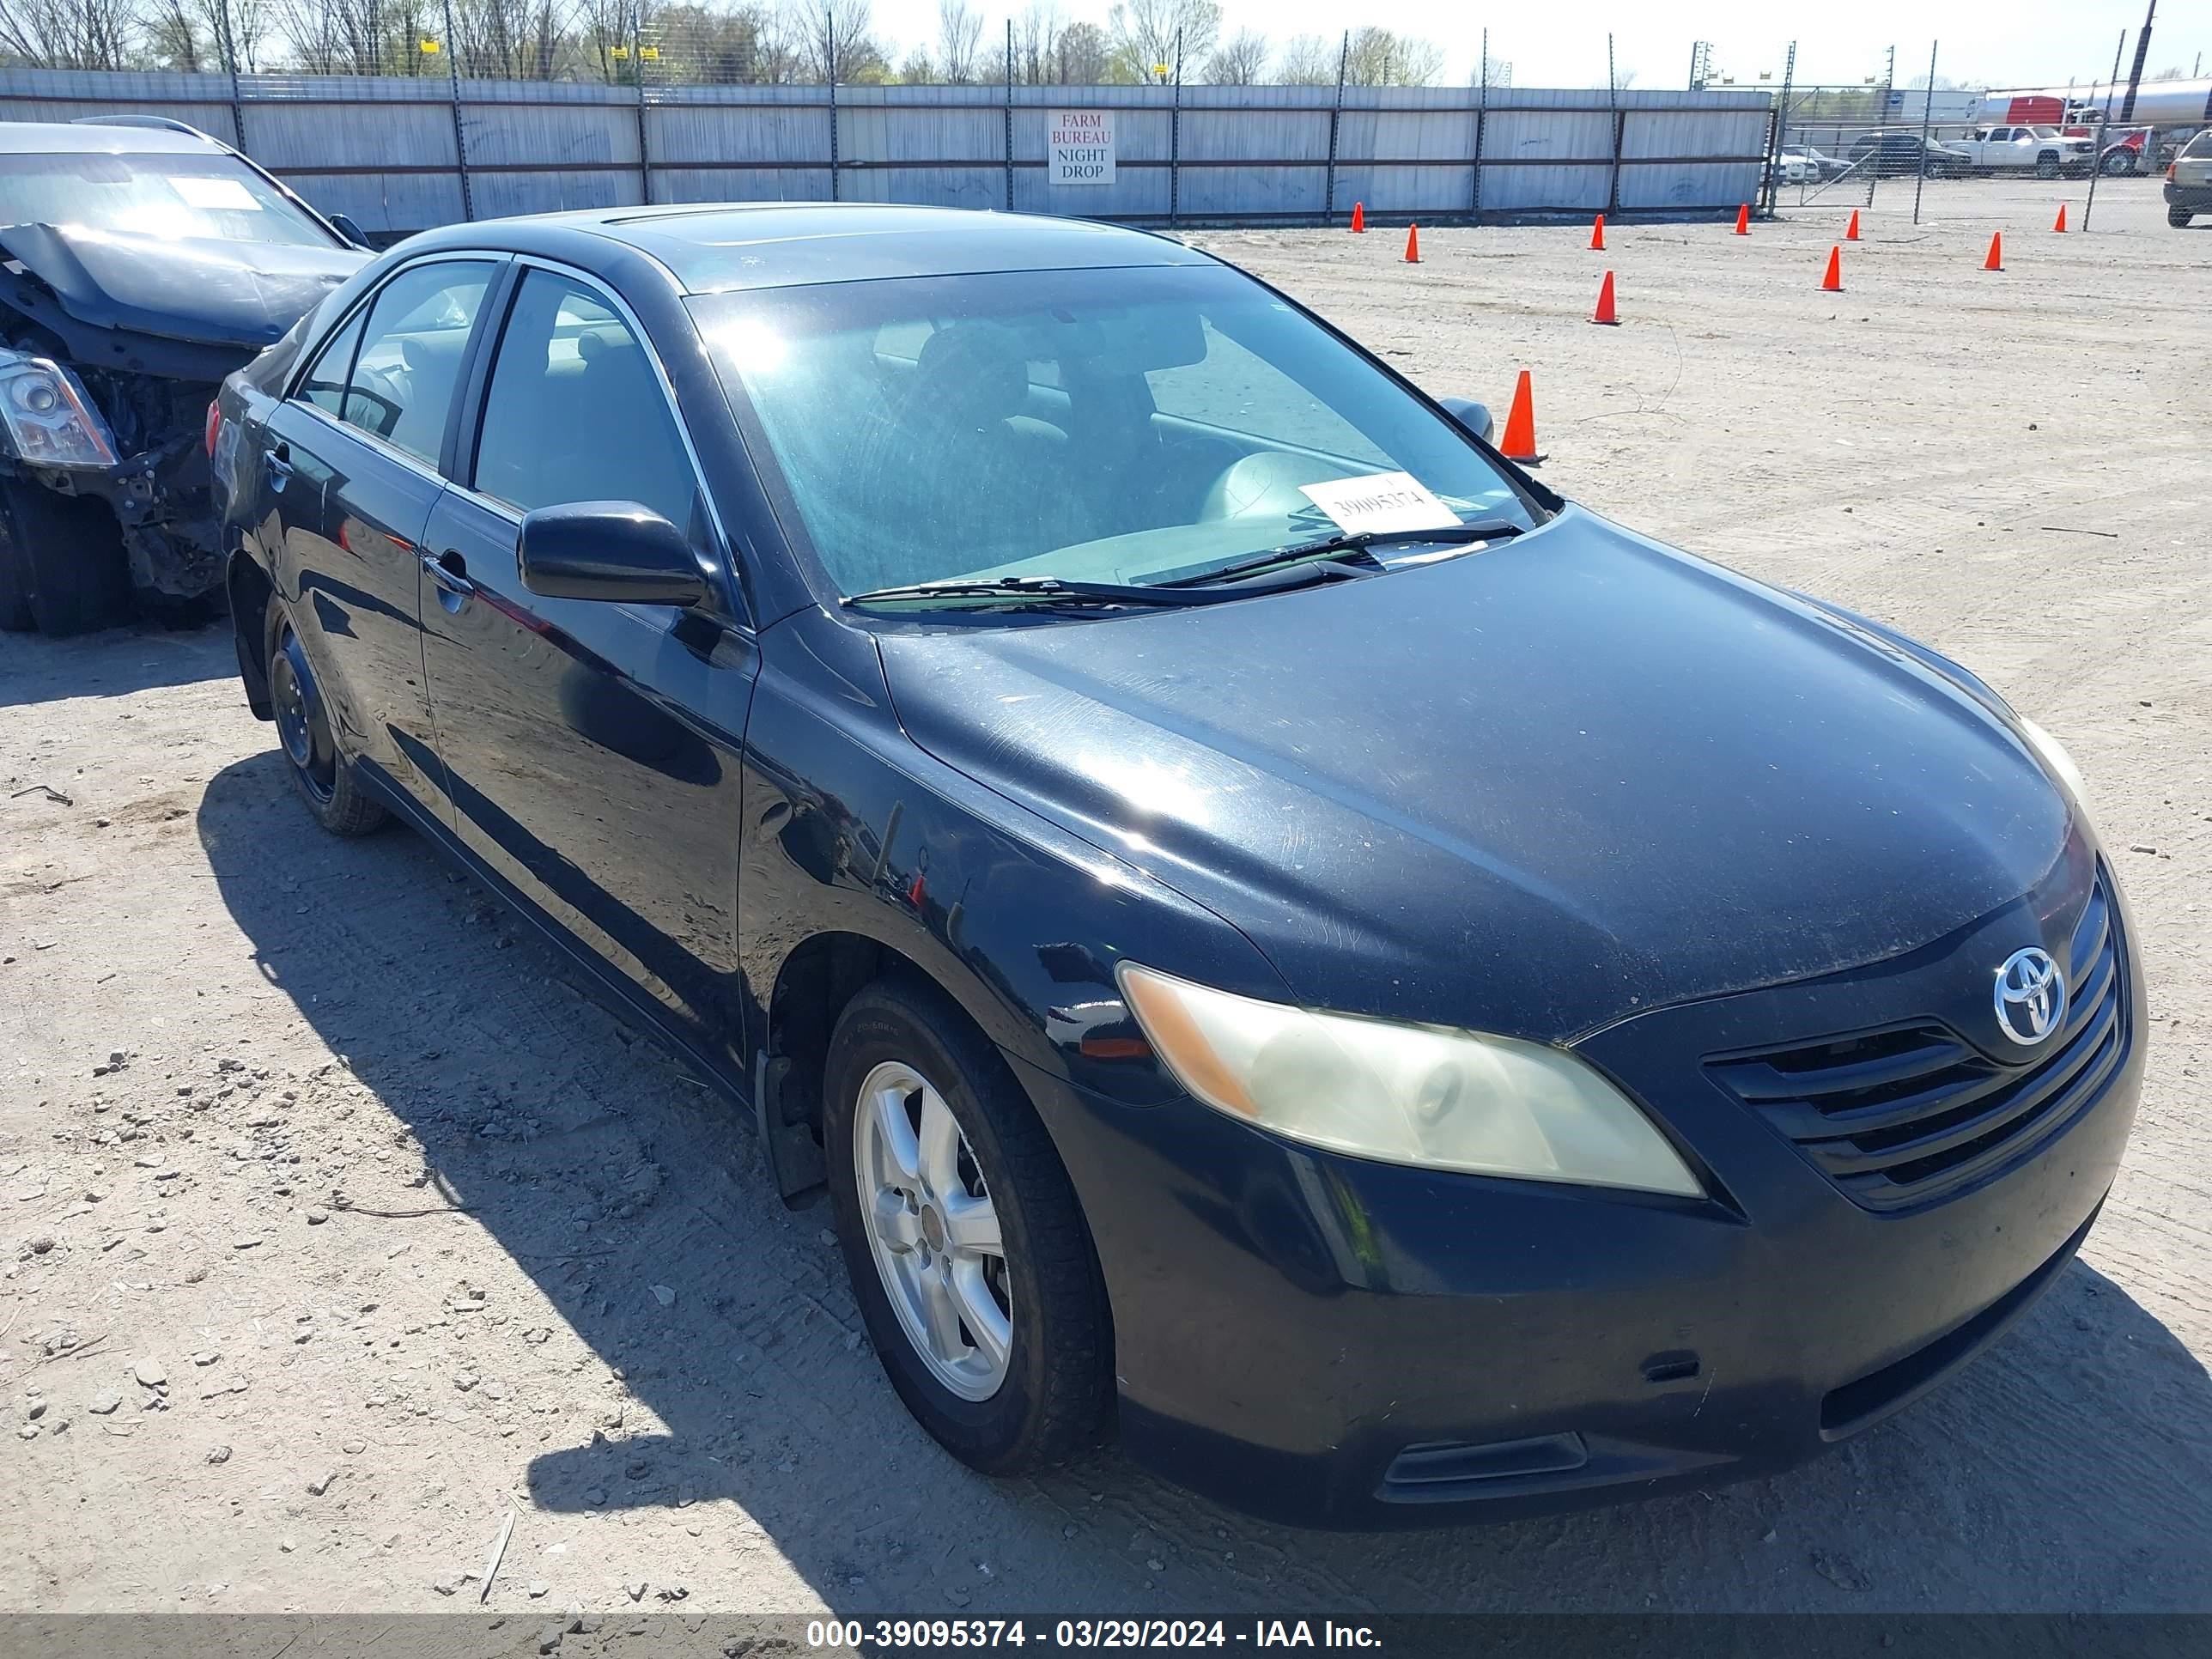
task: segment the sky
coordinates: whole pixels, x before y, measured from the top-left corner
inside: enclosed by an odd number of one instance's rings
[[[1764,70],[1779,84],[1792,33],[1797,40],[1797,82],[1856,83],[1882,73],[1890,46],[1897,47],[1897,85],[1926,75],[1932,33],[1936,39],[1938,77],[2000,87],[2057,85],[2108,79],[2121,29],[2128,30],[2125,76],[2147,0],[1853,0],[1848,4],[1775,5],[1772,0],[1702,0],[1692,6],[1591,0],[1571,5],[1528,3],[1488,8],[1426,0],[1362,0],[1355,20],[1429,38],[1446,49],[1446,81],[1469,82],[1486,23],[1493,57],[1511,63],[1516,86],[1589,87],[1606,84],[1606,33],[1613,31],[1620,70],[1644,88],[1684,87],[1694,40],[1711,41],[1716,70],[1752,86]],[[1351,15],[1340,0],[1221,0],[1226,33],[1252,27],[1279,40],[1304,32],[1335,39]],[[2212,6],[2204,0],[2162,0],[2145,74],[2174,64],[2189,72],[2199,54],[2212,75]],[[902,46],[927,43],[936,33],[937,0],[874,0],[878,31]],[[1006,10],[1027,0],[972,0],[986,15],[986,40],[999,40]],[[1059,0],[1069,17],[1103,22],[1110,0]]]

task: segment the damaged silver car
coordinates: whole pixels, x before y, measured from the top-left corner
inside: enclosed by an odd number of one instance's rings
[[[325,219],[247,158],[192,128],[157,118],[118,116],[70,124],[0,123],[0,627],[63,635],[107,625],[137,611],[184,621],[220,603],[223,570],[209,483],[210,405],[223,378],[271,343],[370,256],[349,222]]]

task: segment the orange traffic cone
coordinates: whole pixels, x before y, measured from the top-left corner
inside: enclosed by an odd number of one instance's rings
[[[1533,409],[1532,380],[1528,370],[1521,370],[1498,452],[1508,459],[1531,465],[1543,459],[1536,449]]]
[[[1364,234],[1365,228],[1364,210],[1364,203],[1355,202],[1352,215],[1350,228],[1352,234]]]
[[[1831,254],[1820,287],[1823,291],[1839,292],[1844,289],[1841,280],[1840,246],[1832,247]]]
[[[1747,203],[1740,206],[1735,223],[1734,234],[1737,235],[1747,236],[1750,234],[1750,210]]]
[[[2002,270],[2002,232],[1995,232],[1993,235],[1983,269],[1991,271]]]
[[[1610,270],[1605,273],[1595,312],[1591,320],[1596,324],[1617,325],[1614,275]]]
[[[2062,202],[2058,208],[2053,230],[2057,233],[2064,233],[2068,229],[2066,204]]]
[[[1410,225],[1404,256],[1405,263],[1420,263],[1418,238],[1418,225]]]
[[[1853,210],[1845,233],[1845,240],[1855,241],[1860,240],[1860,217],[1858,210]]]
[[[1592,251],[1605,251],[1605,216],[1601,213],[1595,216],[1589,246]]]

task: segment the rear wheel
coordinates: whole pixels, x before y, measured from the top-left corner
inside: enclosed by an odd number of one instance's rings
[[[823,1138],[841,1243],[867,1331],[892,1385],[917,1420],[954,1455],[984,1474],[1017,1474],[1057,1462],[1097,1442],[1112,1401],[1110,1324],[1087,1228],[1050,1139],[997,1053],[933,986],[887,980],[862,991],[846,1009],[833,1037],[825,1073]]]
[[[281,598],[272,594],[267,609],[265,634],[270,700],[289,775],[295,791],[318,823],[331,834],[349,837],[368,834],[385,824],[388,812],[362,788],[351,760],[339,748],[319,685]]]
[[[11,564],[23,616],[42,633],[57,637],[81,634],[125,621],[131,612],[128,569],[119,527],[106,504],[90,498],[59,495],[20,479],[0,480],[0,515],[4,517],[5,562]],[[0,611],[5,610],[6,573],[0,570]]]

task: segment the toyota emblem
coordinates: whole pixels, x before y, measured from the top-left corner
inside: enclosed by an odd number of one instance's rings
[[[2037,946],[2020,950],[2006,959],[1996,975],[1994,1002],[1998,1025],[2007,1037],[2022,1046],[2033,1046],[2045,1038],[2062,1022],[2067,1005],[2067,988],[2058,964],[2047,951]]]

